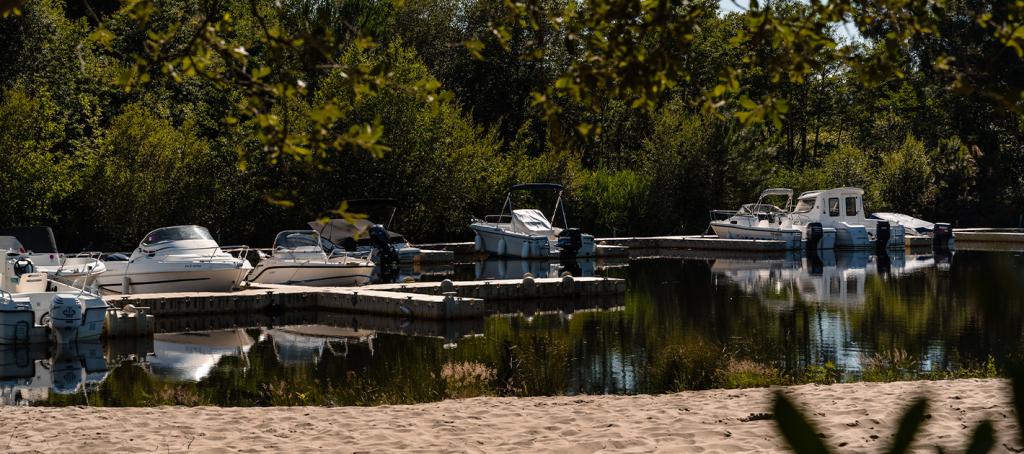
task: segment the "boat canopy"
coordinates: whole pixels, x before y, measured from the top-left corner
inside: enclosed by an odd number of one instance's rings
[[[15,237],[27,251],[39,254],[48,253],[56,254],[58,251],[54,235],[50,227],[40,226],[30,226],[26,227],[16,227],[0,229],[0,236],[8,236]]]
[[[512,220],[511,225],[514,232],[532,235],[546,236],[555,235],[555,230],[542,212],[537,209],[517,209],[512,211]]]
[[[771,196],[781,196],[792,197],[794,190],[787,188],[768,188],[762,192],[760,197]]]
[[[170,241],[199,240],[205,240],[214,241],[213,237],[205,227],[192,225],[186,226],[177,226],[160,228],[151,232],[145,237],[141,243],[143,246]]]
[[[274,250],[294,250],[317,251],[322,250],[322,245],[320,241],[320,237],[316,231],[312,230],[292,230],[280,232],[275,238],[274,245]]]
[[[523,190],[546,190],[561,191],[565,189],[562,185],[554,183],[525,183],[523,184],[518,184],[514,185],[510,188],[508,192]]]

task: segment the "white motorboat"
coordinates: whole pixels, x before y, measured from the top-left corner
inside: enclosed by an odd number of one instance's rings
[[[101,291],[110,293],[217,292],[229,291],[240,285],[244,278],[253,268],[245,258],[238,258],[222,250],[205,227],[191,225],[160,228],[147,234],[138,247],[126,260],[115,260],[108,258],[106,262],[107,271],[98,277],[97,282]]]
[[[863,190],[859,188],[844,187],[825,190],[808,191],[800,195],[790,216],[794,225],[807,226],[817,223],[826,229],[835,229],[836,235],[835,244],[837,248],[850,249],[863,249],[872,247],[904,249],[905,245],[905,231],[902,225],[883,220],[870,219],[866,218],[863,203]]]
[[[331,219],[326,222],[318,220],[311,221],[307,224],[324,238],[351,253],[361,253],[369,257],[375,248],[380,247],[370,235],[371,228],[377,224],[373,219]],[[397,201],[393,199],[377,198],[379,199],[357,199],[347,200],[350,212],[366,214],[384,214],[388,221],[380,225],[386,230],[388,240],[397,253],[399,261],[403,263],[410,263],[416,260],[422,253],[421,249],[411,244],[404,235],[391,231],[391,227],[398,207]],[[385,213],[381,213],[377,207],[384,207],[390,210]]]
[[[53,233],[49,227],[35,226],[0,229],[0,252],[6,251],[7,256],[17,255],[27,259],[32,265],[34,270],[46,274],[49,279],[56,280],[77,287],[92,285],[97,277],[106,270],[105,264],[99,259],[100,253],[86,252],[73,255],[68,255],[59,253]]]
[[[43,342],[52,339],[59,343],[65,343],[77,340],[98,340],[102,332],[108,305],[97,294],[62,284],[48,281],[45,274],[31,271],[31,263],[21,257],[9,257],[4,262],[0,274],[0,344],[32,343]]]
[[[792,202],[793,190],[781,188],[771,188],[763,191],[756,203],[742,205],[739,210],[733,211],[716,210],[712,212],[712,216],[726,215],[730,217],[723,220],[712,220],[710,224],[711,228],[719,238],[734,239],[769,240],[786,242],[787,249],[801,249],[803,234],[801,229],[794,227],[789,215]],[[766,199],[771,197],[786,197],[786,202],[783,208],[767,203]]]
[[[342,286],[361,285],[369,283],[376,265],[368,258],[350,256],[335,248],[314,230],[291,230],[281,232],[276,236],[271,255],[260,259],[247,278],[249,282],[268,284],[292,284],[314,286]]]
[[[376,331],[345,327],[338,327],[327,325],[289,325],[275,328],[265,329],[265,333],[272,339],[274,349],[281,364],[288,366],[314,364],[320,361],[325,350],[338,354],[344,355],[348,353],[349,343],[366,343],[372,356]]]
[[[949,223],[934,223],[900,213],[886,212],[877,212],[872,214],[867,218],[887,221],[904,226],[908,246],[920,244],[925,245],[931,245],[934,249],[945,250],[952,249],[955,244],[954,232]]]
[[[510,188],[500,214],[488,216],[483,220],[476,219],[469,227],[475,232],[475,247],[477,251],[500,257],[537,258],[560,258],[593,257],[597,254],[593,235],[581,233],[578,228],[569,228],[562,197],[564,189],[562,185],[549,183],[516,184]],[[527,208],[513,208],[513,194],[518,191],[555,191],[557,195],[554,208],[550,219],[537,209]],[[565,228],[554,227],[553,223],[560,214]]]

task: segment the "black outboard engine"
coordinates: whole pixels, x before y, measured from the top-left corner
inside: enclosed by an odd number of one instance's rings
[[[379,268],[379,274],[381,282],[388,282],[392,281],[398,276],[399,266],[399,258],[398,253],[391,241],[388,231],[381,224],[375,224],[369,228],[369,238],[374,248],[375,255],[374,259]]]
[[[877,250],[883,250],[887,249],[889,239],[891,238],[891,229],[888,221],[879,221],[876,226],[875,245]]]
[[[823,237],[824,232],[822,224],[818,222],[814,222],[807,225],[806,233],[807,231],[806,248],[809,251],[816,251],[819,244]]]
[[[939,251],[946,251],[949,249],[950,243],[953,238],[953,231],[951,225],[948,223],[935,223],[933,230],[933,249]]]
[[[560,254],[560,258],[575,258],[582,247],[582,232],[577,228],[567,228],[560,232],[556,245]]]

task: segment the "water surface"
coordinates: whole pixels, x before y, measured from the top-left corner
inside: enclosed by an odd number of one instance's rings
[[[45,348],[0,348],[0,398],[5,404],[74,405],[290,405],[297,404],[364,405],[420,402],[475,395],[548,395],[594,393],[661,393],[680,389],[749,384],[750,377],[769,377],[772,382],[862,379],[882,361],[914,372],[910,378],[1002,367],[1019,357],[1024,299],[1024,255],[1012,252],[959,252],[954,255],[832,253],[810,258],[793,255],[770,257],[682,257],[578,264],[577,273],[626,278],[629,292],[623,297],[593,301],[573,300],[508,304],[522,313],[495,315],[485,319],[444,323],[325,313],[245,318],[249,326],[210,331],[157,334],[153,341],[74,345],[55,351]],[[440,272],[420,272],[421,276],[466,279],[560,274],[564,269],[557,263],[510,261],[462,265]],[[191,320],[181,326],[210,326],[212,320]]]

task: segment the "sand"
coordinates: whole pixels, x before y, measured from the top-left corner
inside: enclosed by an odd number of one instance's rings
[[[0,451],[89,452],[198,452],[405,451],[529,452],[548,451],[584,453],[602,451],[643,452],[762,452],[786,449],[773,421],[750,416],[770,411],[774,389],[762,389],[698,391],[656,396],[599,396],[520,398],[477,398],[404,406],[322,408],[318,407],[240,408],[195,407],[121,408],[53,408],[9,407],[0,409]],[[872,384],[806,385],[781,388],[811,414],[826,443],[838,452],[879,452],[889,445],[898,417],[913,398],[927,392],[931,402],[923,432],[914,446],[919,451],[934,452],[934,445],[961,452],[973,427],[985,417],[993,420],[997,434],[997,452],[1021,449],[1016,437],[1017,425],[1009,398],[1009,383],[1004,380],[953,380]]]

